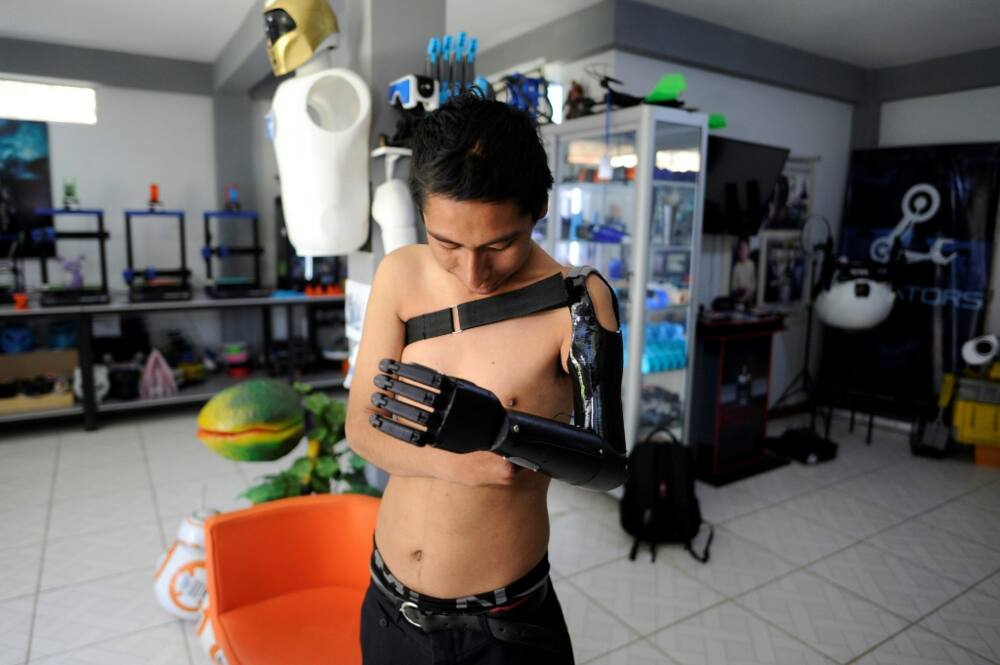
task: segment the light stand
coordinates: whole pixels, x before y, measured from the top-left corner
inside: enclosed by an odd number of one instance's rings
[[[809,426],[786,430],[781,437],[768,439],[765,446],[777,454],[795,459],[801,463],[810,464],[831,459],[836,456],[837,444],[830,441],[829,436],[832,409],[828,410],[825,419],[825,429],[823,437],[816,430],[817,413],[819,409],[816,397],[817,384],[810,369],[814,308],[815,299],[823,287],[829,270],[833,248],[832,232],[829,223],[823,216],[813,216],[802,226],[802,246],[809,247],[804,236],[810,219],[817,219],[826,224],[827,236],[824,242],[811,244],[811,263],[809,296],[806,306],[806,335],[802,368],[782,392],[772,406],[773,411],[792,395],[801,392],[805,394],[810,416]],[[824,270],[820,275],[819,265],[823,266]],[[823,258],[820,265],[819,258],[822,253]]]

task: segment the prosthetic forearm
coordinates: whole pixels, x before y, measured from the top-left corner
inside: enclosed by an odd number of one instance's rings
[[[516,464],[537,470],[569,483],[596,490],[609,490],[622,484],[626,476],[626,459],[624,454],[616,451],[610,443],[602,439],[593,432],[557,421],[515,411],[508,411],[509,434],[494,450]]]
[[[487,450],[503,455],[513,463],[544,473],[569,483],[597,490],[607,490],[619,485],[625,480],[626,464],[624,453],[616,449],[613,442],[602,439],[595,431],[524,413],[505,409],[493,393],[467,381],[447,376],[423,366],[384,359],[380,364],[381,374],[375,377],[376,386],[422,405],[422,409],[379,392],[372,394],[372,403],[399,418],[395,420],[376,415],[371,416],[371,425],[392,436],[415,445],[431,445],[457,453]],[[404,421],[415,423],[427,429],[414,428]]]

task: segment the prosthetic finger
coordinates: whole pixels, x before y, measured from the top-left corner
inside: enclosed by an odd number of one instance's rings
[[[415,423],[429,427],[433,427],[435,422],[439,420],[434,413],[399,401],[389,397],[382,393],[377,392],[372,394],[371,401],[375,406],[386,410],[395,415],[406,419]]]
[[[435,393],[405,382],[395,380],[384,374],[379,374],[374,377],[374,384],[381,389],[386,390],[421,404],[429,406],[434,406],[439,393]]]
[[[379,369],[383,372],[391,374],[396,374],[401,377],[435,388],[440,388],[443,384],[446,378],[444,375],[430,368],[414,363],[402,363],[398,361],[390,359],[383,359],[379,364]]]
[[[369,417],[370,424],[375,428],[390,436],[405,442],[420,446],[427,444],[430,440],[427,434],[411,428],[387,418],[374,414]]]

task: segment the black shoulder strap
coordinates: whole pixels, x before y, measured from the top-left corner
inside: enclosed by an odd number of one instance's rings
[[[566,306],[570,301],[564,277],[558,273],[519,289],[487,298],[463,303],[457,306],[459,325],[459,331]],[[418,341],[455,332],[452,319],[452,308],[447,308],[408,319],[405,323],[406,329],[405,346]]]

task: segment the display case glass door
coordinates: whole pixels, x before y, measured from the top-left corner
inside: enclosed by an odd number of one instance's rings
[[[600,135],[561,141],[559,146],[560,162],[557,168],[556,215],[549,215],[556,222],[555,258],[562,263],[578,266],[590,264],[615,284],[620,300],[627,297],[627,278],[633,221],[635,217],[635,131],[628,131],[609,135],[607,139]]]
[[[612,112],[610,116],[589,116],[542,129],[555,179],[545,229],[546,248],[561,264],[594,266],[610,282],[618,298],[625,350],[622,392],[626,437],[630,447],[656,429],[664,429],[683,442],[689,413],[690,373],[695,315],[694,290],[701,225],[704,150],[707,116],[675,109],[642,105]]]
[[[621,324],[627,322],[630,292],[630,268],[636,212],[636,130],[628,130],[611,133],[562,138],[559,143],[556,178],[555,215],[550,214],[554,227],[554,257],[562,264],[594,267],[610,282],[619,301]],[[623,399],[628,400],[628,386],[623,385]]]
[[[646,245],[645,307],[641,367],[642,395],[637,433],[640,438],[655,430],[667,430],[679,440],[684,440],[685,412],[689,380],[687,369],[696,314],[692,296],[692,276],[697,260],[696,216],[700,216],[699,180],[702,174],[702,131],[700,127],[653,120],[653,150],[647,167],[651,184],[648,239]]]
[[[546,213],[541,219],[536,220],[535,224],[532,231],[532,240],[548,252],[552,253],[552,230],[553,224],[549,221],[554,218],[554,207],[553,199],[550,195],[550,199]],[[557,171],[556,161],[554,156],[556,139],[543,137],[543,141],[548,161],[548,165],[555,180]]]

